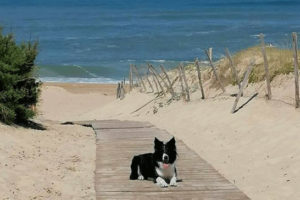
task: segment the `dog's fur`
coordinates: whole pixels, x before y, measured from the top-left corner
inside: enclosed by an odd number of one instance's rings
[[[133,180],[137,179],[142,180],[149,180],[153,179],[155,183],[161,187],[168,187],[167,181],[172,186],[177,186],[177,174],[175,162],[177,157],[176,142],[174,136],[171,140],[166,143],[164,143],[156,138],[155,137],[154,144],[154,153],[150,153],[138,155],[133,157],[131,167],[131,172],[130,179]]]

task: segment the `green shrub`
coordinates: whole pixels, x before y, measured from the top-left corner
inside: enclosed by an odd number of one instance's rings
[[[12,33],[5,35],[2,34],[2,29],[0,26],[0,121],[9,124],[19,122],[24,122],[35,116],[35,111],[30,107],[37,104],[40,92],[40,87],[41,83],[36,81],[34,77],[34,72],[36,68],[34,62],[38,52],[37,51],[38,42],[36,40],[33,44],[30,42],[24,43],[17,45]]]

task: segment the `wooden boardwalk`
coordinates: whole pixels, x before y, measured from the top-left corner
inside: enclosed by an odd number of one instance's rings
[[[177,162],[178,179],[182,179],[182,182],[179,182],[177,187],[161,188],[150,181],[129,180],[131,160],[134,155],[144,153],[153,152],[154,137],[164,141],[170,140],[172,136],[165,131],[158,129],[148,122],[121,121],[115,120],[106,120],[102,121],[78,122],[86,125],[91,124],[97,135],[97,140],[95,178],[95,187],[97,200],[112,199],[130,199],[134,200],[139,199],[175,199],[186,200],[190,199],[213,200],[248,200],[249,198],[221,175],[209,164],[188,147],[181,141],[176,139],[177,148],[179,156]]]

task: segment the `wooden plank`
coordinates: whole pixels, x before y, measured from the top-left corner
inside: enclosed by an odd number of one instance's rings
[[[144,191],[156,191],[158,192],[163,190],[159,187],[154,184],[154,183],[150,181],[128,180],[127,181],[123,180],[116,184],[107,182],[107,185],[102,182],[98,183],[98,182],[95,183],[95,187],[97,191],[102,192],[114,192],[121,191],[132,192],[137,191],[137,187],[139,192]],[[174,190],[182,190],[199,191],[220,190],[233,190],[237,188],[230,184],[223,184],[228,182],[223,178],[219,180],[203,180],[195,181],[191,182],[187,180],[180,182],[176,188],[172,187],[164,188],[165,191]],[[128,175],[127,178],[129,177]]]
[[[86,120],[84,121],[68,121],[61,124],[64,125],[75,125],[73,124],[77,125],[88,126],[92,126],[93,122],[94,123],[99,121],[93,120]],[[102,124],[103,122],[110,123],[116,122],[119,120],[112,119],[110,120],[101,120]]]
[[[298,49],[297,44],[298,46],[297,39],[297,33],[293,32],[292,34],[293,40],[294,59],[294,65],[295,81],[295,108],[299,108],[299,79],[298,81],[299,77],[299,73],[298,71],[299,67],[298,62],[298,57],[297,53]]]
[[[177,191],[174,189],[173,191],[153,192],[104,192],[96,196],[98,200],[99,199],[108,200],[106,199],[113,200],[119,199],[126,200],[142,200],[147,199],[151,200],[153,199],[176,200],[192,200],[190,199],[197,200],[243,200],[248,199],[246,195],[243,194],[236,191],[229,190],[225,190],[219,191],[220,190],[206,191],[188,191],[190,190],[182,191]]]
[[[249,65],[246,73],[242,84],[237,96],[233,105],[231,112],[232,114],[235,113],[235,110],[239,100],[243,92],[244,87],[247,85],[249,76],[251,72],[254,65],[254,62],[251,62],[250,65]]]
[[[162,138],[160,139],[165,140],[170,139],[170,136],[168,135],[164,135],[153,132],[150,132],[144,135],[142,131],[138,132],[137,131],[131,132],[126,132],[119,134],[112,134],[112,132],[107,132],[104,130],[97,130],[95,131],[97,134],[97,139],[100,140],[117,139],[127,139],[132,140],[132,138],[137,138],[142,139],[142,138],[151,140],[155,137]]]
[[[153,127],[153,125],[148,122],[138,122],[122,121],[118,122],[111,121],[107,122],[93,122],[92,125],[95,130],[98,129],[118,129],[135,128],[142,128]]]
[[[154,137],[158,137],[160,140],[167,141],[173,137],[165,131],[154,127],[140,128],[126,128],[133,124],[146,125],[142,122],[120,121],[120,125],[115,121],[107,121],[105,122],[99,121],[92,124],[103,124],[113,126],[113,129],[95,129],[98,136],[106,140],[97,140],[95,180],[96,199],[142,199],[146,198],[153,199],[208,199],[215,200],[219,199],[248,200],[248,197],[231,184],[208,163],[197,155],[195,152],[190,149],[180,140],[176,139],[176,142],[179,156],[177,162],[178,179],[181,180],[177,187],[161,188],[151,181],[147,181],[129,180],[131,160],[134,155],[145,153],[153,152]],[[126,127],[121,129],[120,126]]]
[[[261,32],[260,36],[261,44],[261,50],[263,55],[264,63],[265,72],[266,76],[266,80],[268,93],[268,99],[271,100],[272,96],[271,92],[270,79],[269,69],[267,57],[265,49],[264,35]]]

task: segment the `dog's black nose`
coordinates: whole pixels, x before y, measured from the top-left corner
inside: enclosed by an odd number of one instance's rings
[[[164,155],[163,159],[166,160],[170,159],[169,158],[168,155]]]

